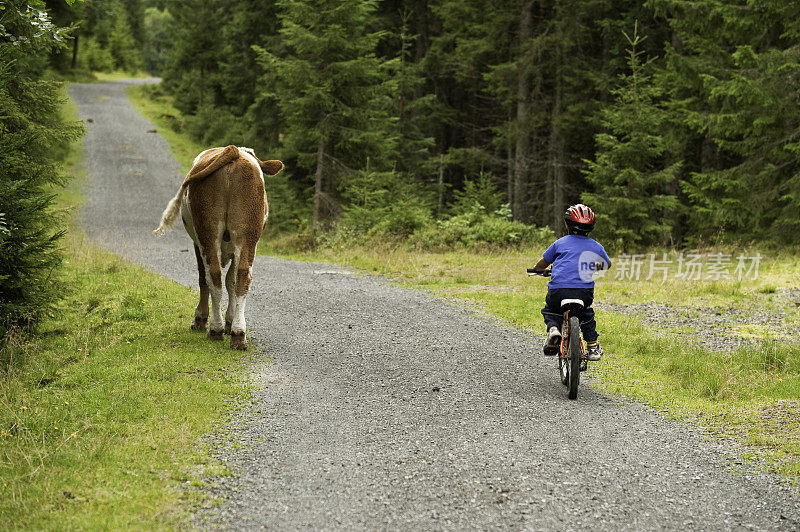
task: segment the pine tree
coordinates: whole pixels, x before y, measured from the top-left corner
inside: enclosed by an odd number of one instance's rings
[[[442,0],[431,8],[441,19],[442,31],[435,39],[426,61],[440,99],[446,102],[448,114],[439,113],[440,124],[446,125],[445,133],[437,135],[437,141],[445,146],[451,171],[463,170],[460,176],[450,176],[450,181],[457,189],[463,186],[463,177],[486,171],[498,176],[516,219],[561,228],[561,217],[567,203],[576,200],[585,183],[582,172],[583,160],[594,154],[594,133],[597,129],[596,110],[620,68],[619,60],[613,54],[616,45],[609,35],[618,35],[619,25],[641,13],[648,14],[639,2],[602,0],[553,2],[532,0],[505,0],[489,3],[470,0]]]
[[[218,35],[219,29],[225,24],[226,16],[225,2],[218,0],[176,0],[169,5],[169,11],[174,19],[174,33],[168,62],[164,70],[164,86],[173,94],[176,107],[183,113],[189,115],[197,113],[199,109],[205,106],[213,107],[219,102],[220,88],[219,62],[223,43]]]
[[[141,67],[141,52],[139,48],[140,44],[136,40],[131,30],[129,16],[125,10],[120,9],[116,16],[112,31],[109,36],[109,51],[114,59],[116,68],[128,72],[136,73]]]
[[[256,48],[266,73],[262,80],[265,87],[264,96],[275,100],[281,109],[284,158],[295,160],[299,169],[313,175],[313,207],[311,225],[316,229],[324,217],[337,213],[340,209],[335,193],[357,169],[367,168],[367,159],[375,171],[387,171],[394,159],[395,143],[394,125],[389,112],[392,106],[393,82],[385,75],[387,64],[376,57],[374,51],[381,34],[368,29],[375,6],[375,1],[345,0],[341,2],[282,0],[278,3],[283,49],[272,51]]]
[[[168,61],[168,49],[171,37],[174,30],[174,19],[168,10],[161,10],[156,7],[149,7],[144,11],[143,30],[143,60],[144,69],[152,75],[157,76],[161,74]]]
[[[796,241],[798,223],[794,214],[800,206],[800,160],[796,133],[800,128],[800,113],[794,95],[800,59],[796,21],[800,15],[800,4],[775,0],[756,3],[732,0],[724,2],[676,2],[672,0],[650,0],[660,12],[668,16],[675,35],[667,57],[668,63],[664,85],[670,87],[673,104],[685,117],[687,172],[682,185],[691,206],[691,231],[696,238],[707,239],[723,234],[736,238]]]
[[[53,49],[64,46],[66,41],[64,32],[53,26],[42,9],[43,3],[12,0],[5,2],[0,11],[0,337],[5,335],[9,326],[34,324],[59,296],[56,270],[62,259],[56,245],[61,232],[51,208],[53,187],[64,180],[52,156],[56,147],[79,136],[83,129],[76,124],[65,123],[60,116],[61,88],[58,83],[40,81],[42,62]]]
[[[499,176],[506,176],[508,159],[505,141],[496,142],[497,126],[502,125],[509,113],[485,80],[492,66],[508,60],[518,9],[509,9],[509,5],[520,3],[514,0],[488,3],[478,0],[442,0],[429,3],[435,30],[429,38],[429,45],[420,61],[424,76],[428,79],[429,91],[436,99],[436,104],[427,115],[426,133],[435,139],[439,158],[437,162],[441,182],[439,212],[445,211],[444,204],[453,200],[452,192],[444,195],[445,191],[461,189],[468,177],[484,172]]]
[[[431,116],[435,115],[438,107],[435,96],[425,91],[425,78],[422,64],[415,59],[419,35],[411,33],[412,19],[421,15],[407,10],[400,13],[399,27],[389,40],[396,48],[390,48],[387,57],[391,59],[397,57],[394,72],[390,73],[397,85],[393,115],[398,119],[396,128],[398,140],[396,169],[405,175],[409,180],[418,182],[423,187],[432,182],[437,170],[437,159],[434,155],[435,143],[427,128]]]
[[[597,236],[619,250],[670,242],[672,223],[670,213],[679,207],[678,197],[668,192],[669,184],[674,182],[681,164],[671,161],[671,148],[663,132],[670,127],[671,115],[660,103],[662,94],[658,86],[653,83],[649,72],[652,62],[642,62],[637,48],[643,39],[635,26],[632,37],[625,35],[630,47],[628,57],[630,73],[622,77],[620,87],[612,92],[616,100],[601,112],[601,122],[605,131],[596,135],[598,150],[594,161],[587,161],[586,179],[594,188],[594,192],[583,193],[582,199],[598,213]]]

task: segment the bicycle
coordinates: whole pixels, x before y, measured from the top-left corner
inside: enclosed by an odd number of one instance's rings
[[[568,387],[568,398],[573,400],[577,398],[578,389],[580,378],[580,372],[586,371],[588,364],[585,345],[582,339],[579,319],[573,315],[584,309],[584,302],[579,299],[563,299],[560,306],[563,312],[563,318],[561,330],[562,338],[558,351],[558,362],[559,374],[562,384]],[[527,272],[529,276],[535,276],[550,277],[550,270],[538,271],[528,267]]]

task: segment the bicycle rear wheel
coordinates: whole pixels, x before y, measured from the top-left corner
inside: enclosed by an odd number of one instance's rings
[[[570,317],[569,327],[570,331],[568,349],[568,360],[563,361],[568,364],[568,395],[569,399],[576,399],[578,391],[582,353],[582,349],[580,335],[580,323],[577,317]]]

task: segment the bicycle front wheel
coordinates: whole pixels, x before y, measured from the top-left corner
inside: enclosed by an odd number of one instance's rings
[[[580,335],[580,323],[577,317],[570,317],[570,331],[568,347],[569,358],[567,362],[569,366],[568,374],[568,395],[569,399],[576,399],[578,391],[582,353],[582,349]]]

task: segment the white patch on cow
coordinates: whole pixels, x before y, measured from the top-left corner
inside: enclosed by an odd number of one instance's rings
[[[232,323],[235,313],[235,301],[234,297],[235,293],[236,277],[236,270],[234,266],[234,262],[232,262],[226,274],[226,282],[225,284],[228,295],[228,304],[225,315],[225,323]]]
[[[241,247],[234,248],[230,267],[226,275],[226,287],[228,294],[228,306],[225,317],[226,322],[232,323],[234,321],[237,314],[237,301],[236,292],[237,272],[241,251]],[[231,240],[233,243],[233,234]]]
[[[250,161],[251,161],[257,170],[262,182],[264,181],[263,171],[262,171],[258,160],[255,155],[253,150],[249,148],[238,148],[241,155],[246,157]]]
[[[235,304],[236,310],[231,329],[232,333],[242,333],[246,332],[245,308],[246,304],[246,295],[241,296],[235,296]]]
[[[207,267],[207,263],[204,258],[203,249],[199,243],[195,241],[195,243],[200,254],[200,257],[203,263],[206,268],[206,281],[208,285],[209,280]],[[206,319],[209,317],[207,316],[203,316],[201,310],[202,297],[196,306],[195,311],[195,318]],[[187,230],[188,232],[188,225]]]

